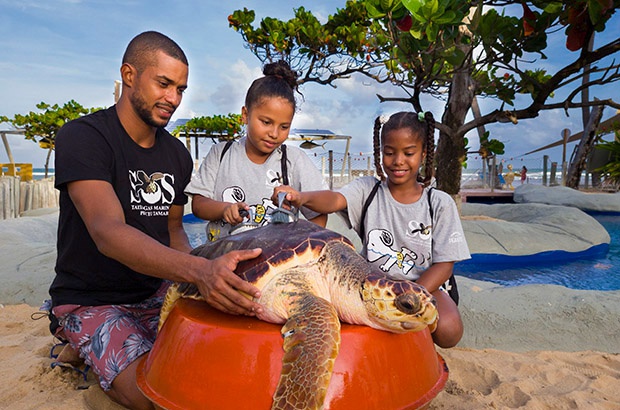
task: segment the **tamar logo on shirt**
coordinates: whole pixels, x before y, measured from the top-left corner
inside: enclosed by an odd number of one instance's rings
[[[167,215],[169,206],[173,201],[175,197],[174,185],[174,175],[160,172],[155,172],[149,175],[145,172],[141,170],[133,171],[129,170],[129,178],[131,186],[130,197],[130,201],[132,205],[132,210],[140,211],[141,215],[148,216],[156,216]]]

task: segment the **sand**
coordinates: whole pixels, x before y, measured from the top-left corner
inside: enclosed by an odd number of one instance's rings
[[[430,405],[429,409],[620,409],[620,292],[577,291],[558,286],[532,285],[509,288],[458,277],[461,294],[461,309],[465,324],[465,335],[458,347],[438,350],[447,363],[450,372],[447,384]],[[4,365],[0,377],[0,409],[86,409],[85,396],[92,396],[97,392],[92,373],[86,382],[75,372],[57,367],[51,368],[50,349],[55,341],[48,331],[48,319],[39,314],[38,309],[53,273],[53,214],[0,222],[0,229],[3,233],[0,243],[0,278],[4,283],[0,293],[0,362]],[[23,232],[36,233],[39,242]]]

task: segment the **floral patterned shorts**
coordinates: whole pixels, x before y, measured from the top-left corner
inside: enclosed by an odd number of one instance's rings
[[[134,361],[144,354],[151,350],[156,336],[161,306],[170,282],[165,281],[157,292],[149,298],[137,304],[91,306],[69,305],[61,305],[53,308],[53,314],[58,318],[60,326],[55,334],[67,340],[99,377],[100,386],[106,391],[110,390],[114,378]]]

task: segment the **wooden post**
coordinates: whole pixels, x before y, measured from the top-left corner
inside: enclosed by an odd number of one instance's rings
[[[120,97],[120,92],[121,82],[122,81],[116,80],[114,82],[114,103],[116,104],[118,101]]]
[[[349,183],[352,179],[352,177],[351,172],[352,174],[351,158],[350,154],[347,154],[348,168],[348,181]]]
[[[562,133],[563,141],[562,165],[562,185],[565,185],[567,170],[566,151],[567,141],[570,136],[570,130],[568,129],[563,129]]]
[[[496,157],[494,154],[492,157],[492,161],[490,179],[490,188],[491,192],[494,192],[495,185],[497,177],[497,170]]]
[[[329,188],[330,190],[333,189],[333,151],[331,150],[328,151],[329,159],[328,157],[329,181]]]
[[[2,139],[8,157],[9,163],[14,163],[14,161],[10,147],[10,146],[6,137],[6,132],[0,132]]]
[[[558,185],[556,181],[557,166],[557,162],[553,162],[551,163],[550,178],[550,182],[549,186],[554,186]]]

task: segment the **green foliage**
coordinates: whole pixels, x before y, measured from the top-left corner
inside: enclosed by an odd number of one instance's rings
[[[356,72],[361,72],[381,82],[389,82],[410,90],[414,109],[420,110],[419,96],[426,93],[442,98],[452,82],[455,70],[472,63],[472,77],[479,81],[474,94],[496,98],[506,104],[513,105],[517,93],[528,93],[535,99],[539,94],[540,88],[551,75],[541,69],[534,71],[519,68],[519,61],[526,58],[535,62],[529,54],[535,54],[546,60],[547,34],[563,26],[569,28],[578,23],[575,17],[568,17],[585,7],[582,17],[589,14],[593,27],[602,29],[617,5],[607,5],[612,0],[546,1],[534,1],[535,11],[529,10],[527,21],[524,15],[505,15],[503,9],[496,7],[483,10],[481,2],[453,0],[349,0],[344,8],[338,10],[323,24],[309,11],[302,7],[294,10],[295,18],[285,21],[267,17],[255,24],[255,12],[247,9],[237,10],[229,17],[229,25],[241,34],[252,52],[264,62],[283,58],[304,74],[299,83],[311,81],[327,84]],[[474,55],[465,48],[484,50],[482,54]],[[518,6],[526,3],[511,1]],[[506,72],[511,78],[504,79]]]
[[[0,116],[0,122],[6,122],[10,123],[15,127],[24,130],[25,138],[37,143],[42,148],[48,150],[45,166],[45,177],[47,177],[50,156],[55,147],[55,140],[58,132],[63,125],[68,122],[81,116],[100,110],[102,108],[85,108],[73,100],[70,100],[61,107],[57,104],[52,105],[42,102],[36,105],[37,109],[42,110],[42,112],[34,112],[32,111],[25,115],[17,114],[11,119],[5,116]]]
[[[227,116],[217,115],[210,117],[195,117],[191,119],[184,124],[176,127],[172,134],[177,136],[182,135],[188,136],[193,134],[204,133],[207,135],[217,135],[222,140],[233,139],[238,135],[242,125],[242,119],[240,114],[228,114]]]
[[[505,147],[504,143],[496,139],[489,139],[490,134],[487,130],[480,138],[480,154],[483,159],[489,158],[494,155],[503,155]]]
[[[614,141],[601,143],[597,145],[597,148],[601,148],[607,150],[611,152],[611,161],[602,167],[596,170],[602,174],[605,178],[605,179],[614,184],[620,184],[620,140],[616,139]]]
[[[42,148],[53,150],[57,133],[64,124],[83,115],[97,111],[102,108],[85,108],[73,100],[70,100],[62,106],[56,104],[52,105],[42,102],[36,105],[37,109],[42,110],[42,112],[34,112],[32,111],[25,115],[17,114],[11,119],[5,116],[0,116],[0,122],[6,122],[10,123],[15,127],[24,130],[25,138],[39,143]]]
[[[568,50],[586,50],[587,42],[593,31],[602,31],[610,17],[620,6],[620,0],[529,0],[508,0],[503,2],[450,0],[348,0],[344,8],[339,9],[322,23],[303,7],[295,10],[295,17],[285,22],[267,17],[255,25],[255,13],[247,9],[235,11],[229,18],[229,25],[241,34],[249,49],[263,62],[285,59],[296,70],[302,73],[300,84],[310,82],[334,86],[337,80],[359,73],[380,83],[390,83],[404,91],[403,97],[378,98],[382,101],[399,101],[411,104],[416,112],[424,111],[420,96],[429,95],[448,102],[444,114],[434,116],[446,122],[440,130],[440,142],[437,149],[457,158],[445,158],[446,163],[454,163],[465,151],[464,136],[474,128],[506,119],[504,105],[515,106],[518,94],[530,95],[532,103],[529,107],[514,110],[510,121],[536,117],[538,112],[556,104],[546,104],[557,89],[573,87],[572,98],[584,84],[577,85],[583,77],[582,67],[572,62],[552,73],[540,68],[539,61],[547,58],[548,37],[564,31]],[[484,123],[466,123],[467,104],[475,95],[496,100],[498,108],[482,116]],[[460,179],[451,167],[436,173],[439,186],[453,194],[454,186],[444,186]],[[593,63],[614,53],[614,43],[589,54],[583,51],[579,59]],[[618,65],[613,61],[603,76],[590,82],[595,85],[610,83],[618,78]],[[504,152],[498,140],[487,140],[488,150]],[[558,66],[551,61],[545,67]],[[577,104],[571,100],[565,106]]]

